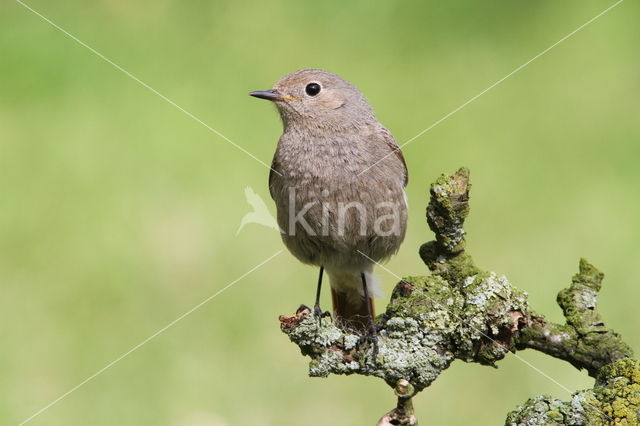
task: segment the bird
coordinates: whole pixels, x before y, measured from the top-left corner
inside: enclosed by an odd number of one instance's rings
[[[407,220],[407,204],[405,189],[408,182],[407,166],[399,146],[390,131],[379,123],[370,105],[357,87],[334,73],[318,69],[301,69],[282,77],[271,89],[250,92],[251,96],[271,101],[276,107],[283,123],[283,132],[278,141],[269,176],[269,190],[276,206],[278,223],[285,246],[301,262],[319,267],[314,314],[320,317],[325,314],[319,306],[324,271],[329,277],[334,320],[343,330],[352,330],[364,335],[376,335],[373,297],[380,293],[373,271],[375,265],[388,259],[397,252],[406,234]]]

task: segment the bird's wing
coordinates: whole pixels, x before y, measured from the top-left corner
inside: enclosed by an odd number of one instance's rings
[[[395,156],[399,159],[402,164],[404,173],[403,186],[404,188],[408,183],[408,172],[405,160],[402,152],[400,147],[393,136],[389,130],[381,126],[380,133],[388,146],[392,151]],[[386,154],[390,156],[392,154]]]
[[[273,182],[276,169],[277,169],[277,162],[275,156],[274,157],[270,168],[269,177],[269,191],[271,196],[274,201],[275,199],[274,190],[273,186],[274,182]]]

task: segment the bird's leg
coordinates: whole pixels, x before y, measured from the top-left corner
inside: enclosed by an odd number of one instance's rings
[[[361,278],[363,287],[364,299],[367,306],[368,318],[368,325],[367,330],[361,338],[359,343],[369,339],[373,345],[373,358],[375,359],[377,355],[378,351],[377,331],[373,316],[372,305],[369,298],[368,290],[365,273],[361,272]]]
[[[368,288],[365,273],[361,273],[361,278],[363,287],[363,291],[365,302],[367,306],[368,316],[368,333],[374,337],[376,337],[377,333],[372,310],[372,306],[369,299]]]
[[[316,297],[314,307],[314,314],[318,319],[332,315],[327,311],[323,312],[320,306],[320,300],[322,283],[324,267],[322,265],[320,268],[317,287]]]

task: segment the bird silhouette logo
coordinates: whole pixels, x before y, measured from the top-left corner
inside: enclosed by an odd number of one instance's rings
[[[247,224],[259,224],[275,230],[279,232],[282,232],[278,225],[276,220],[268,209],[266,204],[262,198],[250,187],[246,187],[244,193],[247,202],[254,210],[244,215],[242,219],[239,227],[236,233],[236,237]]]

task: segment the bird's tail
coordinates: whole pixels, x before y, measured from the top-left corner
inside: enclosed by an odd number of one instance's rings
[[[341,328],[354,330],[360,332],[366,331],[369,324],[369,312],[375,317],[374,304],[374,297],[379,297],[380,293],[377,283],[376,277],[372,275],[370,271],[365,272],[365,277],[367,284],[367,290],[368,296],[365,300],[364,291],[360,274],[342,273],[333,273],[328,270],[331,286],[331,291],[333,306],[333,313],[337,323]]]

